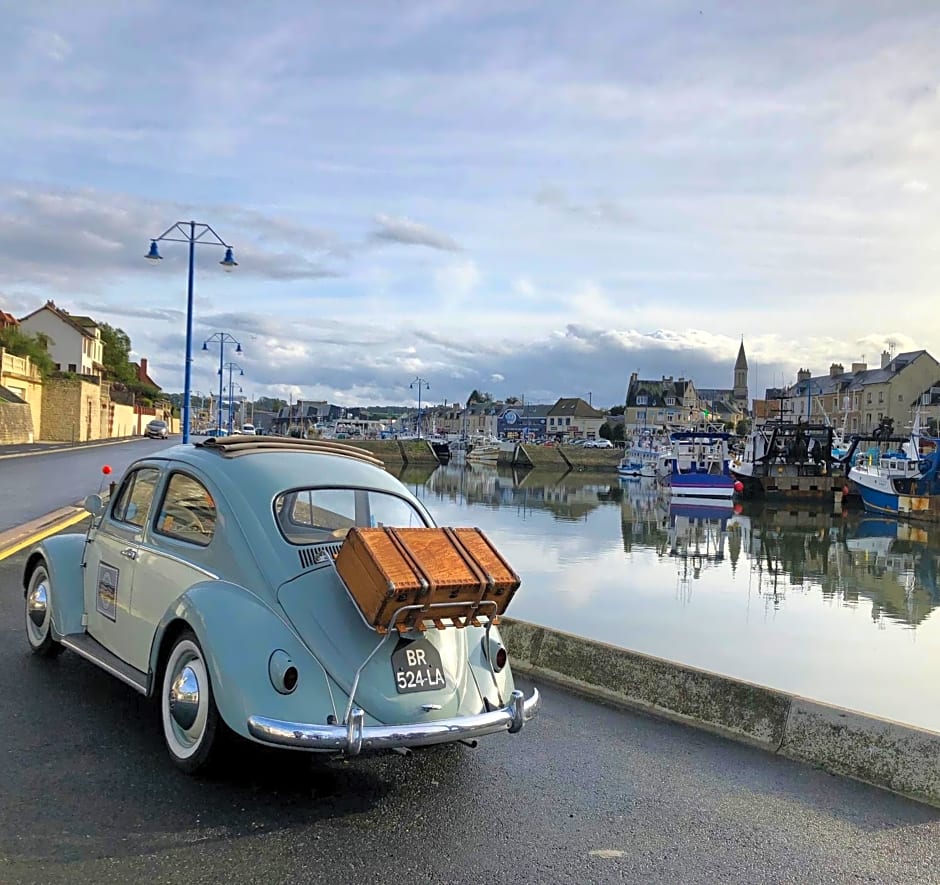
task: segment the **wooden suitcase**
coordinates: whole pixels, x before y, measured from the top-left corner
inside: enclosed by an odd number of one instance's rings
[[[336,568],[367,621],[378,630],[386,630],[397,609],[405,605],[420,605],[422,609],[413,609],[399,614],[393,626],[399,629],[423,629],[427,621],[443,630],[446,620],[459,627],[479,624],[478,615],[495,618],[502,613],[520,583],[519,578],[479,530],[427,529],[354,528],[350,530],[336,559]],[[480,605],[485,600],[496,604]]]

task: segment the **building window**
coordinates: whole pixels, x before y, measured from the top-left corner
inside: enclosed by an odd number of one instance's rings
[[[884,400],[884,391],[879,391],[878,402],[883,404]]]
[[[872,393],[868,391],[867,396],[867,401],[866,399],[867,404],[871,404],[872,402]],[[870,419],[870,414],[869,416],[869,421]]]
[[[77,371],[76,366],[76,364],[68,364],[68,371],[73,373]]]
[[[666,406],[674,406],[675,404],[675,397],[671,396],[667,397],[665,401]]]
[[[566,426],[570,426],[571,424],[571,418],[569,417],[570,418],[566,418],[565,422]]]
[[[899,394],[898,396],[898,400],[899,402],[903,401],[903,394]]]
[[[648,397],[645,395],[637,396],[636,401],[637,405],[644,406],[648,404]]]

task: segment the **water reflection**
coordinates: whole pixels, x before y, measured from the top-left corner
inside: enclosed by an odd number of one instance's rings
[[[524,579],[510,614],[535,622],[850,707],[940,730],[940,712],[924,704],[917,683],[940,680],[940,665],[930,640],[940,638],[940,619],[930,617],[939,603],[940,527],[921,527],[863,514],[764,506],[751,502],[713,507],[671,503],[654,481],[620,479],[612,474],[560,473],[452,464],[438,469],[407,470],[402,477],[442,524],[478,525],[494,538]]]

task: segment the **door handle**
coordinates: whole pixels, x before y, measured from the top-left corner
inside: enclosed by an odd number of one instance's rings
[[[133,548],[129,547],[121,550],[121,555],[127,558],[132,560],[136,560],[137,556],[137,550]]]

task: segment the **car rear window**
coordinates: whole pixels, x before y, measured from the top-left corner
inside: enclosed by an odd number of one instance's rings
[[[427,523],[419,512],[410,502],[393,494],[371,490],[343,488],[310,488],[281,493],[275,500],[274,511],[278,526],[285,539],[291,543],[301,545],[342,539],[351,527],[426,527]]]

